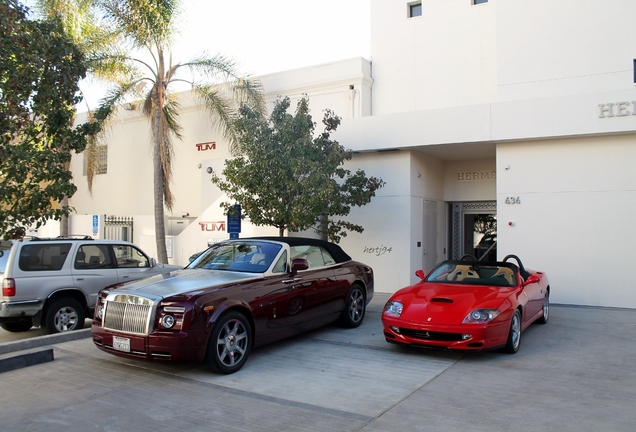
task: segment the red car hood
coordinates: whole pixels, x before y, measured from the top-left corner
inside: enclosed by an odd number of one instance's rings
[[[479,308],[498,308],[504,300],[516,292],[516,288],[511,288],[423,282],[398,291],[391,299],[399,301],[404,305],[400,319],[417,322],[443,324],[460,324],[470,311]]]

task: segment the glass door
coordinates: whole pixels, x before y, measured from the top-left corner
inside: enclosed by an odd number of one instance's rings
[[[473,255],[479,260],[496,260],[497,256],[497,225],[496,202],[470,202],[466,203],[452,203],[451,240],[451,259],[460,259],[465,255]]]

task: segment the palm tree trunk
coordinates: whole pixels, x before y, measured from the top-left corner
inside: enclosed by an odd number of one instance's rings
[[[157,252],[157,259],[159,263],[167,264],[168,262],[165,235],[164,204],[164,190],[163,169],[161,159],[160,137],[155,134],[155,139],[153,155],[153,160],[154,200],[155,231]]]

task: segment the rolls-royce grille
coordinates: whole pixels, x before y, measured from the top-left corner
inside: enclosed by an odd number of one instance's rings
[[[425,331],[408,329],[404,328],[400,328],[400,334],[411,337],[417,339],[439,341],[463,341],[462,334],[449,333],[437,332],[429,332]]]
[[[103,327],[110,329],[139,334],[148,334],[148,328],[152,307],[148,305],[133,304],[111,301],[107,301],[103,321]]]

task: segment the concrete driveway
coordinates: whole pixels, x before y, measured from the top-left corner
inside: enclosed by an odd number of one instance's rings
[[[173,366],[131,361],[105,354],[94,347],[90,338],[53,344],[55,361],[0,374],[3,389],[0,393],[0,428],[4,431],[135,431],[177,429],[192,431],[550,431],[632,431],[636,422],[636,370],[633,365],[636,354],[636,310],[552,306],[550,321],[546,326],[533,325],[522,336],[522,347],[516,355],[493,353],[466,354],[436,351],[403,349],[384,342],[379,314],[388,295],[378,294],[371,304],[363,326],[350,330],[330,327],[253,351],[244,369],[230,376],[214,375],[201,365]]]

